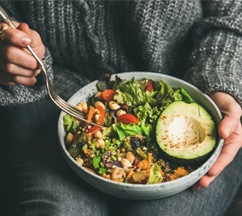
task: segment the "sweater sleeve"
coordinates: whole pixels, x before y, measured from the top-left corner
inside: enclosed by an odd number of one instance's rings
[[[35,85],[31,87],[20,85],[6,86],[0,85],[0,106],[6,107],[7,106],[15,106],[21,104],[38,101],[47,95],[46,86],[44,77],[43,73],[40,73],[37,78],[37,81]],[[51,83],[53,80],[52,59],[52,58],[47,48],[45,54],[43,58],[43,62],[47,70],[49,75],[50,81]]]
[[[194,29],[194,39],[195,43],[193,51],[191,55],[189,69],[186,75],[185,79],[195,85],[203,91],[208,94],[215,91],[223,91],[233,96],[241,106],[242,104],[242,81],[241,77],[242,73],[242,0],[216,0],[212,1],[203,1],[203,19],[197,22]]]

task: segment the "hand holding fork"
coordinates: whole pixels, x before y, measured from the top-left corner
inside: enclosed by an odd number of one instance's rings
[[[0,84],[6,85],[21,84],[25,85],[30,86],[35,84],[36,80],[35,76],[39,74],[42,68],[44,73],[46,81],[46,85],[49,96],[51,99],[60,109],[76,118],[86,122],[84,114],[79,110],[62,99],[54,90],[48,78],[48,73],[42,61],[41,60],[45,52],[45,48],[38,33],[28,28],[27,24],[21,23],[17,28],[15,25],[10,19],[8,15],[0,5],[0,14],[6,23],[0,23],[0,38],[3,40],[0,40],[0,52],[2,56],[2,59],[6,59],[6,62],[1,62],[0,73]],[[29,52],[26,52],[22,49],[26,47]],[[93,122],[87,122],[90,124],[95,125]],[[9,27],[13,28],[10,32]],[[32,48],[34,46],[35,50]]]

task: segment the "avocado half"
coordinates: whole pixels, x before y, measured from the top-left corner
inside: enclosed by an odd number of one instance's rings
[[[187,103],[183,101],[178,101],[171,104],[163,111],[158,120],[156,130],[156,136],[157,142],[163,152],[174,162],[185,165],[199,164],[209,157],[216,145],[217,134],[214,120],[208,112],[200,105],[196,103]]]

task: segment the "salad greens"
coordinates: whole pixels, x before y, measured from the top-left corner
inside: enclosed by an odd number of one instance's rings
[[[114,181],[129,183],[153,184],[172,180],[178,178],[175,174],[177,169],[185,169],[184,173],[191,173],[191,168],[169,163],[163,156],[156,142],[155,135],[155,129],[157,121],[163,110],[170,104],[176,101],[185,101],[189,103],[194,101],[184,88],[172,88],[167,84],[161,80],[155,81],[145,78],[138,80],[134,78],[127,80],[123,80],[116,76],[114,80],[110,80],[110,76],[106,76],[97,82],[97,86],[98,92],[85,102],[88,109],[84,110],[78,103],[77,108],[86,111],[87,117],[92,119],[96,123],[102,125],[102,127],[88,125],[74,118],[68,114],[64,116],[64,124],[67,135],[66,138],[66,146],[72,157],[76,160],[78,164],[97,174]],[[90,107],[95,108],[94,114],[89,112]]]

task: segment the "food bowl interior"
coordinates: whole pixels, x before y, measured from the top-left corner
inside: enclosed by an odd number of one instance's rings
[[[103,178],[88,171],[85,168],[78,166],[74,159],[69,154],[65,146],[65,132],[63,122],[63,117],[66,113],[61,112],[58,123],[58,133],[60,144],[60,148],[67,162],[74,171],[83,179],[97,189],[113,196],[126,199],[147,200],[162,198],[170,196],[180,192],[188,188],[200,179],[211,167],[217,158],[223,145],[223,140],[219,138],[217,144],[216,148],[210,157],[200,166],[189,174],[176,180],[157,184],[148,184],[150,185],[139,184],[119,183]],[[221,119],[221,114],[219,110],[212,100],[198,89],[192,85],[179,79],[166,75],[149,72],[129,72],[117,74],[120,78],[128,80],[134,77],[135,79],[148,78],[155,81],[162,80],[172,87],[181,87],[187,90],[193,99],[207,110],[213,118],[216,124],[218,125]],[[68,101],[73,105],[75,105],[82,101],[85,101],[97,91],[96,86],[97,81],[94,81],[76,92]],[[115,74],[111,77],[114,78]]]

